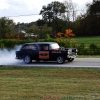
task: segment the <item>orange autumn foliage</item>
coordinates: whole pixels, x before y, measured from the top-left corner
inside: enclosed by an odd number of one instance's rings
[[[73,34],[71,29],[69,29],[65,30],[64,38],[65,37],[72,37],[76,35],[74,34]]]
[[[58,32],[55,36],[56,37],[62,37],[62,35],[65,37],[71,37],[75,36],[74,32],[73,34],[71,29],[67,29],[66,31],[65,29],[65,33]]]
[[[59,32],[57,33],[56,34],[54,37],[61,37],[63,33]]]

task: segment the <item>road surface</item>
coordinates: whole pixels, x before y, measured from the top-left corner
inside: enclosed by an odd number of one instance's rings
[[[72,62],[68,62],[67,60],[64,64],[58,64],[55,62],[42,62],[42,61],[38,63],[37,62],[33,62],[30,64],[26,64],[21,60],[17,60],[14,62],[10,62],[9,64],[9,62],[4,64],[0,64],[0,65],[13,66],[11,65],[15,66],[30,67],[77,67],[92,68],[100,68],[100,58],[74,58],[76,59]]]

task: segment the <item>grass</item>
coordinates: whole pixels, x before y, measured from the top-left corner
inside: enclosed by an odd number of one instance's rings
[[[100,55],[79,55],[75,58],[100,58]]]
[[[0,100],[100,100],[100,69],[90,68],[50,68],[29,68],[13,67],[1,66],[0,69]]]
[[[95,43],[96,44],[100,44],[100,36],[95,36],[93,37],[75,37],[76,42],[79,43],[90,44]]]
[[[75,39],[77,44],[81,44],[82,43],[86,44],[90,44],[94,43],[99,45],[100,43],[100,36],[93,36],[89,37],[74,37],[66,38],[62,38],[66,40],[67,39],[74,38]],[[53,42],[54,41],[56,40],[52,38]],[[45,39],[41,40],[44,41],[44,40]]]

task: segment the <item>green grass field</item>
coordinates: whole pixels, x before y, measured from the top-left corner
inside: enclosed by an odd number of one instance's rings
[[[75,37],[76,43],[80,43],[89,44],[95,43],[96,44],[100,44],[100,36],[95,36],[93,37]]]
[[[100,55],[79,55],[75,58],[100,58]]]
[[[1,66],[0,69],[0,100],[100,100],[100,69],[92,68],[40,68],[29,68],[13,67]]]

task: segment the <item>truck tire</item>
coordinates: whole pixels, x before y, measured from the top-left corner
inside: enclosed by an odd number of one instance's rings
[[[59,64],[63,64],[65,61],[64,57],[60,56],[58,56],[57,59],[57,63]]]
[[[25,63],[28,64],[32,62],[32,60],[30,56],[28,55],[26,55],[23,60],[24,60]]]

